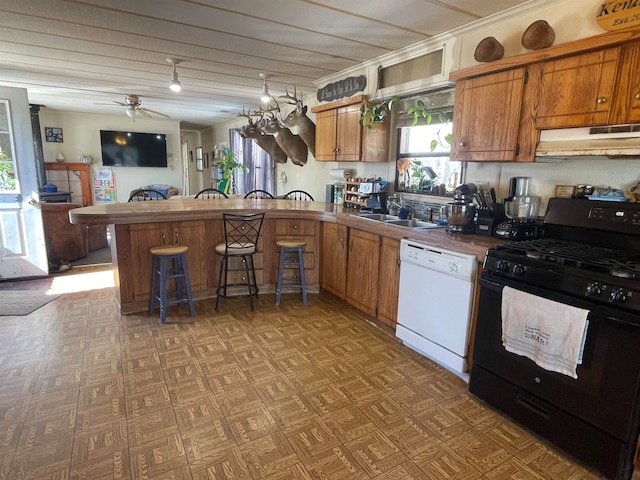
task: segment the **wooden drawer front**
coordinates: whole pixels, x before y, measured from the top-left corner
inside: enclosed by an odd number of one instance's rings
[[[291,235],[295,236],[302,235],[310,235],[314,236],[316,232],[316,221],[308,220],[296,220],[288,219],[286,220],[276,220],[276,236],[287,236]]]
[[[237,257],[229,257],[228,264],[229,270],[244,270],[244,265],[241,258]],[[263,256],[260,252],[253,255],[253,261],[255,269],[263,269]],[[219,269],[220,262],[222,261],[222,256],[217,256],[216,269]],[[216,270],[216,276],[218,271]]]
[[[246,283],[246,275],[244,269],[241,271],[229,271],[227,278],[229,284],[236,283]],[[263,274],[262,270],[256,269],[255,274],[256,272],[256,278],[258,285],[263,285]],[[224,282],[224,274],[223,276],[223,284]],[[251,276],[251,271],[249,273]]]

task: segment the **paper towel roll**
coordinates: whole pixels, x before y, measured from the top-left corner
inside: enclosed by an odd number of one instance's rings
[[[354,177],[356,173],[354,169],[330,169],[329,174],[330,178],[343,181],[348,179]]]

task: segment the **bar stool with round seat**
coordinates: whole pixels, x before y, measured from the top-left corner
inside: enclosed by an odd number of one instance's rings
[[[173,305],[183,306],[184,301],[188,303],[191,316],[195,316],[195,310],[192,295],[186,259],[187,246],[179,245],[162,245],[150,248],[153,259],[152,270],[153,269],[150,304],[150,313],[154,315],[157,303],[159,303],[160,313],[160,320],[162,324],[166,323],[167,307]],[[167,282],[174,279],[176,289],[172,291],[167,291]],[[175,296],[174,300],[168,300],[171,296]]]
[[[300,288],[302,294],[303,304],[307,306],[307,296],[306,283],[304,271],[304,254],[303,249],[306,244],[306,240],[292,239],[276,240],[276,244],[280,249],[280,253],[276,293],[276,305],[280,304],[281,291],[283,287],[294,288]],[[299,284],[294,277],[290,281],[284,282],[284,275],[286,266],[297,266],[299,271]]]

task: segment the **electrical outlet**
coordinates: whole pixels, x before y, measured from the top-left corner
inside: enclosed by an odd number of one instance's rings
[[[280,178],[280,182],[283,184],[286,184],[287,182],[287,177],[286,172],[281,172]]]

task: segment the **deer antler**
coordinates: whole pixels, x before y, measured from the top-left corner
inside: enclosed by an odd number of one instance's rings
[[[292,105],[297,105],[302,102],[302,99],[297,99],[297,93],[295,85],[294,88],[294,92],[293,96],[289,93],[287,87],[286,90],[286,95],[282,95],[278,97],[281,98],[285,99],[285,103]],[[291,100],[292,101],[287,101],[287,100]]]
[[[251,111],[250,111],[247,113],[245,113],[245,109],[243,105],[243,108],[242,113],[238,113],[237,116],[240,117],[244,117],[248,119],[249,125],[254,125],[254,123],[252,119]]]

